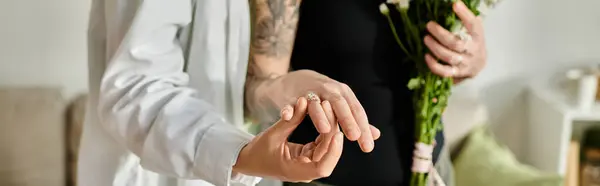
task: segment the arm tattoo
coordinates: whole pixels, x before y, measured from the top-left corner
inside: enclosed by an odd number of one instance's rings
[[[260,87],[269,87],[269,85],[285,72],[269,72],[263,68],[271,62],[288,62],[291,57],[299,16],[299,12],[300,0],[252,0],[254,9],[253,32],[252,42],[250,48],[250,54],[247,73],[245,92],[245,114],[251,118],[261,120],[265,119],[270,120],[279,113],[279,109],[267,98],[269,97],[258,92]],[[256,60],[261,60],[259,64]]]
[[[254,55],[264,55],[267,57],[286,58],[291,56],[292,49],[299,16],[299,7],[300,0],[256,0],[256,16],[255,21],[254,36],[251,47]]]
[[[246,82],[245,85],[245,91],[244,112],[247,119],[252,119],[254,124],[271,124],[276,122],[279,111],[275,106],[275,104],[264,98],[256,95],[259,86],[267,86],[280,76],[273,73],[269,75],[263,75],[263,74],[252,56],[249,59]]]

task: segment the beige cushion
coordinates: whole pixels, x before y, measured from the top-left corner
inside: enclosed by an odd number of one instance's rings
[[[74,100],[68,107],[66,128],[67,128],[68,154],[68,181],[69,185],[76,185],[76,178],[78,154],[80,141],[84,120],[87,101],[87,95],[81,95]]]
[[[64,122],[64,106],[59,89],[32,88],[6,89],[0,88],[0,185],[5,186],[65,186],[65,153]]]

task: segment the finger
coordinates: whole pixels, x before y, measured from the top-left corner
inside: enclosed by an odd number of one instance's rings
[[[334,96],[329,96],[326,98],[331,104],[335,114],[342,129],[348,139],[352,141],[356,141],[360,138],[361,134],[360,128],[355,120],[347,101],[345,99],[341,94],[334,94]]]
[[[292,149],[291,151],[289,144],[291,143],[288,143],[288,145],[284,145],[283,149],[284,153],[283,152],[285,160],[291,160],[293,156],[294,157],[295,157],[295,153]]]
[[[474,73],[471,65],[467,65],[469,66],[464,66],[460,68],[455,68],[454,73],[455,73],[454,78],[469,78],[474,76],[475,75]]]
[[[316,138],[315,143],[318,144],[323,140],[323,136],[325,135],[320,135]]]
[[[287,121],[291,120],[294,112],[294,108],[290,105],[287,105],[283,107],[281,111],[281,116],[282,120]]]
[[[453,78],[453,84],[459,84],[466,80],[468,78],[464,77],[456,77],[458,78]]]
[[[466,47],[466,42],[462,40],[454,34],[444,28],[440,25],[432,21],[430,21],[426,26],[430,34],[441,44],[447,48],[448,48],[454,51],[459,52],[465,51]]]
[[[303,154],[300,156],[307,157],[309,159],[311,160],[309,161],[316,161],[311,157],[313,157],[314,151],[314,149],[309,149],[311,150],[307,150],[301,153]]]
[[[287,143],[286,147],[289,153],[291,159],[298,157],[302,155],[302,152],[305,145],[298,144],[294,143]]]
[[[274,130],[276,135],[278,136],[280,140],[285,141],[289,136],[297,127],[302,121],[306,115],[307,111],[307,102],[306,98],[302,97],[300,97],[297,102],[294,109],[294,113],[292,117],[293,118],[288,121],[284,121],[280,120],[276,124],[272,126],[272,130]]]
[[[366,113],[355,95],[351,89],[348,86],[346,89],[347,100],[349,101],[351,110],[354,117],[361,131],[361,135],[359,139],[359,145],[363,152],[371,152],[374,147],[374,141],[370,129],[370,125],[368,121]]]
[[[444,77],[451,77],[456,73],[456,69],[453,69],[453,67],[439,63],[434,57],[429,54],[426,54],[425,56],[425,60],[432,73]]]
[[[428,35],[424,38],[424,42],[426,45],[435,56],[439,59],[446,62],[450,65],[457,65],[462,62],[464,61],[464,59],[463,55],[457,53],[449,49],[442,45],[432,37]]]
[[[337,134],[337,132],[340,132],[339,126],[338,126],[335,118],[335,114],[333,113],[333,109],[329,101],[324,101],[321,103],[323,110],[324,110],[330,124],[331,128],[330,133],[324,134],[319,135],[316,140],[315,142],[317,145],[314,152],[312,157],[313,161],[320,161],[327,151],[328,150],[329,144],[331,141],[332,135]]]
[[[294,110],[294,113],[292,119],[289,121],[292,122],[298,123],[302,121],[306,115],[308,107],[307,104],[308,104],[306,98],[302,97],[298,98],[297,102],[293,110]]]
[[[306,155],[308,157],[312,157],[312,151],[314,151],[314,149],[315,149],[317,145],[313,142],[309,143],[303,146],[301,151],[301,155]]]
[[[307,104],[309,104],[308,111],[310,117],[315,127],[319,133],[328,133],[330,130],[330,125],[329,123],[326,115],[319,100],[312,100]]]
[[[480,41],[484,39],[483,32],[483,26],[481,18],[474,15],[472,11],[468,9],[468,7],[462,1],[458,1],[458,2],[454,4],[453,8],[455,12],[458,16],[465,28],[466,28],[473,39],[473,40]]]
[[[372,134],[374,140],[376,140],[380,138],[381,134],[380,130],[374,126],[372,125],[370,125],[371,134]]]
[[[305,164],[310,163],[312,162],[309,157],[305,156],[300,156],[296,158],[297,160],[295,161]]]
[[[477,27],[476,22],[477,24],[477,19],[475,15],[470,9],[465,5],[463,1],[459,0],[453,5],[453,9],[467,30],[472,31],[477,31]]]
[[[299,161],[295,161],[294,167],[298,167],[298,171],[306,174],[307,178],[305,179],[316,179],[324,177],[328,177],[334,169],[341,156],[343,148],[343,133],[339,132],[332,136],[332,140],[330,144],[328,152],[324,155],[321,161],[309,163],[302,163]]]
[[[312,155],[312,160],[315,161],[320,161],[322,158],[327,152],[331,142],[332,136],[338,132],[332,133],[334,132],[326,134],[322,134],[319,136],[323,136],[321,142],[317,143]]]
[[[337,119],[334,112],[330,102],[328,101],[323,101],[321,104],[327,118],[329,122],[331,130],[331,132],[339,132],[341,131],[338,124]]]
[[[339,132],[332,136],[331,141],[328,152],[326,153],[320,161],[316,162],[316,165],[318,176],[324,177],[328,177],[332,173],[336,166],[341,156],[343,149],[343,133]]]

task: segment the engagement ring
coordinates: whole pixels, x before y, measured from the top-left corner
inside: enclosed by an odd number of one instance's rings
[[[315,93],[313,92],[309,92],[306,97],[308,101],[320,101],[320,100],[319,96]]]

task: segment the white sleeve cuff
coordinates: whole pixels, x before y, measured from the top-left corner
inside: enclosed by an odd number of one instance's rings
[[[200,175],[206,175],[207,181],[217,186],[230,186],[231,184],[248,186],[252,186],[260,182],[261,178],[257,177],[249,176],[237,173],[232,175],[232,168],[236,162],[241,149],[251,141],[254,136],[226,123],[217,123],[209,128],[201,140],[196,153],[196,163],[194,167],[194,172],[196,172]]]
[[[236,185],[249,186],[253,186],[259,183],[262,179],[263,178],[258,177],[245,175],[240,173],[236,173],[234,172],[232,173],[231,182]]]

